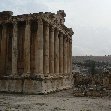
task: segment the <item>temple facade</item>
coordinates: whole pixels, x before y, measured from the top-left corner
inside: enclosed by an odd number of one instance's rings
[[[0,12],[0,92],[7,92],[35,94],[44,93],[42,94],[49,93],[55,91],[71,88],[72,86],[72,36],[74,33],[72,29],[71,28],[67,28],[64,24],[66,15],[63,10],[59,10],[56,14],[49,12],[42,13],[44,12],[42,12],[30,14],[25,14],[21,15],[13,16],[13,12],[9,11],[6,11]]]

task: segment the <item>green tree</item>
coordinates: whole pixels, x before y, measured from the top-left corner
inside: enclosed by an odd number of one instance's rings
[[[91,61],[90,66],[90,71],[93,76],[96,72],[96,65],[95,61]]]

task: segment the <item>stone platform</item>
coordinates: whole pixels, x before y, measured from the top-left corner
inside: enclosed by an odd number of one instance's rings
[[[72,84],[71,79],[71,78],[67,76],[51,77],[52,76],[48,77],[44,77],[40,76],[34,77],[7,77],[9,76],[0,78],[0,92],[15,93],[33,94],[45,94],[58,91],[65,89],[71,88],[72,87],[71,82]]]

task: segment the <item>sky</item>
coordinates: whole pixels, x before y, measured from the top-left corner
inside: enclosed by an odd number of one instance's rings
[[[72,54],[76,56],[92,55],[97,56],[111,55],[111,0],[0,0],[0,12],[8,10],[13,11],[14,15],[22,14],[27,13],[47,12],[49,12],[55,13],[59,10],[64,10],[66,14],[65,23],[66,26],[73,29],[74,33],[73,37],[72,35],[73,40],[72,45]]]

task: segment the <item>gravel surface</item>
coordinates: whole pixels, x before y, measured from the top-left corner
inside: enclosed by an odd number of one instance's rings
[[[91,98],[85,97],[74,97],[72,93],[72,90],[65,90],[63,91],[47,95],[31,95],[13,94],[0,94],[0,111],[111,111],[111,98],[106,97],[102,98],[98,98],[92,97]]]

